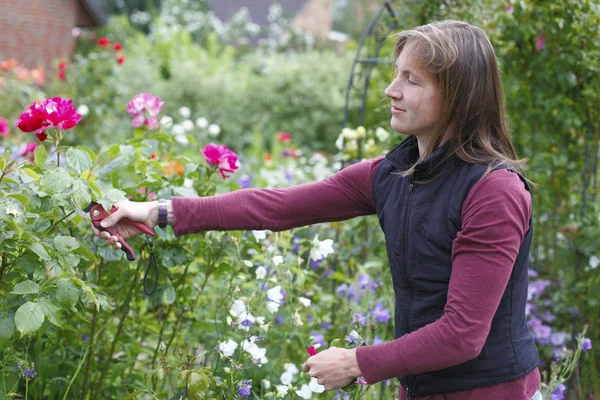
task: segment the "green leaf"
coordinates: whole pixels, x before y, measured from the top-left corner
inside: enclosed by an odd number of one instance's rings
[[[176,187],[172,189],[174,193],[180,196],[187,197],[198,197],[198,195],[195,189],[191,188],[181,187]]]
[[[45,319],[44,313],[41,306],[37,303],[27,302],[18,309],[15,315],[15,323],[16,327],[23,335],[35,332],[41,327]]]
[[[119,201],[124,200],[126,199],[125,192],[113,188],[108,191],[106,196],[111,202],[115,203]]]
[[[62,328],[61,308],[54,304],[50,299],[46,298],[42,298],[39,303],[45,315],[52,324],[58,327]]]
[[[79,247],[79,244],[75,238],[68,236],[56,236],[54,239],[54,246],[58,253],[63,254],[71,253],[71,252]]]
[[[76,170],[78,175],[82,173],[83,171],[90,170],[93,164],[92,160],[90,156],[86,151],[79,149],[71,148],[66,151],[67,163],[68,165]]]
[[[29,294],[38,293],[39,289],[38,290],[38,285],[34,282],[30,280],[26,280],[15,285],[13,289],[12,294]]]
[[[74,202],[79,208],[84,209],[90,204],[92,199],[91,194],[91,189],[87,181],[81,178],[78,178],[73,182],[73,186],[71,196]]]
[[[40,259],[44,260],[50,260],[51,258],[46,249],[41,243],[35,242],[31,244],[30,249],[31,250],[37,254]]]
[[[56,298],[58,302],[63,308],[68,309],[73,308],[79,299],[79,293],[80,291],[75,284],[65,278],[58,279],[58,286],[56,294]]]
[[[35,149],[34,154],[34,164],[41,168],[45,165],[47,157],[47,153],[45,148],[43,144],[41,144]]]
[[[41,189],[45,192],[51,194],[60,193],[64,191],[71,186],[73,179],[70,174],[62,168],[58,169],[45,173],[41,180]]]
[[[14,322],[12,316],[5,312],[0,312],[0,340],[10,340],[14,333],[14,327],[15,329]]]
[[[170,285],[162,294],[162,300],[164,304],[169,305],[175,302],[176,298],[176,294],[174,288]]]
[[[29,183],[32,181],[40,182],[40,178],[38,174],[31,169],[29,168],[22,168],[21,171],[22,175],[22,179],[25,183]],[[27,181],[27,178],[24,177],[26,176],[31,180]]]
[[[94,303],[96,307],[97,311],[99,311],[99,304],[97,299],[91,288],[78,278],[73,278],[73,281],[89,296]]]
[[[89,249],[85,246],[81,245],[75,251],[75,253],[81,256],[87,260],[93,262],[97,262],[97,258],[95,254]]]

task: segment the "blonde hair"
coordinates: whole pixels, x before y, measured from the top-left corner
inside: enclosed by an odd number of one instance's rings
[[[527,160],[518,160],[510,135],[505,109],[505,103],[499,68],[493,47],[486,33],[481,29],[462,21],[446,20],[425,25],[399,33],[396,43],[395,54],[397,59],[408,43],[427,70],[434,75],[441,90],[442,102],[439,130],[415,164],[402,175],[409,175],[413,173],[415,166],[440,146],[446,129],[450,124],[454,124],[452,137],[448,140],[449,149],[448,156],[456,155],[465,162],[487,164],[488,168],[485,174],[489,173],[495,164],[504,163],[511,167],[517,168],[523,165]]]

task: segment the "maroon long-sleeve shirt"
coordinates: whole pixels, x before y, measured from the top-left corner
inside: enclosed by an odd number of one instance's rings
[[[453,267],[444,314],[440,319],[416,331],[384,344],[360,347],[357,351],[358,365],[366,381],[372,384],[389,378],[441,369],[468,361],[461,350],[467,345],[483,344],[489,333],[491,323],[507,284],[522,241],[529,228],[531,212],[531,197],[520,178],[510,170],[499,170],[491,173],[473,187],[463,205],[462,216],[462,228],[453,243],[452,261]],[[247,189],[216,196],[199,198],[173,197],[174,229],[177,236],[210,230],[267,230],[278,231],[316,223],[345,220],[356,216],[375,214],[375,208],[371,184],[377,168],[383,157],[351,165],[329,178],[284,189]],[[494,399],[530,400],[540,384],[540,372],[536,369],[519,379],[489,387],[460,392],[419,397],[423,400],[471,400]],[[405,392],[400,390],[400,400],[405,400]]]

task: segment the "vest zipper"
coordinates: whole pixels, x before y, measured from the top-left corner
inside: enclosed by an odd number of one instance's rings
[[[407,231],[408,227],[409,213],[411,206],[412,195],[415,187],[411,180],[409,186],[409,190],[404,217],[403,226],[402,255],[402,270],[405,282],[409,291],[409,298],[405,310],[405,333],[409,333],[409,312],[413,297],[413,289],[409,283],[407,269],[407,261],[408,233]],[[408,380],[407,378],[407,384],[406,388],[407,400],[411,400],[411,392]]]
[[[409,187],[409,191],[408,198],[406,203],[407,205],[405,211],[403,225],[403,231],[402,254],[402,270],[403,274],[407,287],[409,291],[409,298],[406,306],[405,313],[405,332],[409,334],[409,324],[408,315],[410,307],[412,302],[413,294],[413,289],[409,283],[407,269],[407,246],[408,248],[407,238],[408,234],[407,230],[408,226],[408,216],[410,209],[412,197],[413,192],[415,187],[411,180]]]

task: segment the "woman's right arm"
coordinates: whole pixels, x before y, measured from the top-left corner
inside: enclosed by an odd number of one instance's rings
[[[345,220],[356,216],[373,214],[375,209],[372,193],[372,180],[377,167],[381,161],[382,157],[362,162],[349,166],[332,176],[323,180],[282,189],[244,189],[225,194],[207,197],[172,197],[172,206],[175,232],[176,236],[210,230],[263,230],[280,231],[317,223]]]
[[[173,197],[168,205],[168,214],[169,224],[173,225],[176,236],[212,230],[266,230],[279,231],[317,223],[339,221],[362,215],[369,215],[375,213],[375,207],[372,195],[372,182],[377,168],[383,156],[349,166],[332,176],[323,180],[282,189],[246,189],[220,195],[205,197]],[[120,209],[105,219],[106,227],[114,227],[117,233],[125,239],[142,234],[141,230],[118,221],[122,218],[127,218],[144,223],[152,229],[158,222],[158,202],[134,202],[124,201],[116,204]],[[116,237],[92,227],[95,233],[116,249],[120,248]]]

